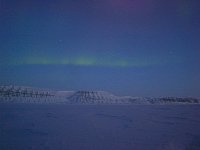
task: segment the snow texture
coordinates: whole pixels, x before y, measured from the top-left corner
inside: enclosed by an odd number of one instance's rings
[[[200,150],[200,105],[79,105],[43,104],[38,105],[28,104],[15,104],[5,103],[0,105],[0,150]]]

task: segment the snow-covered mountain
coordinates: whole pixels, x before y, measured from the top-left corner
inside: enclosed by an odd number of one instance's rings
[[[120,97],[118,97],[107,92],[101,91],[79,91],[77,92],[72,95],[66,98],[68,99],[70,103],[74,103],[89,104],[103,104],[116,103],[120,103]]]
[[[0,103],[8,102],[17,103],[55,103],[62,102],[65,100],[61,95],[59,92],[47,89],[36,88],[32,87],[22,86],[14,86],[10,85],[12,86],[0,86]]]
[[[55,91],[47,89],[36,88],[23,86],[0,86],[0,103],[10,102],[15,103],[55,103],[76,104],[200,104],[200,99],[188,97],[184,98],[176,97],[161,97],[157,98],[145,97],[117,96],[114,95],[110,93],[103,91]]]

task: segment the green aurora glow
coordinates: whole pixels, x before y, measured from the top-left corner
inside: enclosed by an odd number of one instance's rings
[[[130,59],[126,58],[116,58],[110,57],[104,58],[106,57],[85,56],[79,55],[81,56],[65,57],[59,57],[39,56],[33,56],[25,57],[20,59],[16,59],[8,63],[8,64],[13,65],[66,65],[85,66],[94,66],[113,67],[143,67],[148,66],[161,65],[169,63],[168,61],[160,58],[161,59],[149,58],[134,58]]]

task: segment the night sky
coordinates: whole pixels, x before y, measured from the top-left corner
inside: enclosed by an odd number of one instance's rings
[[[117,95],[146,96],[189,96],[200,97],[200,0],[0,0],[0,85],[22,85],[55,89],[62,90],[102,90],[111,92]]]

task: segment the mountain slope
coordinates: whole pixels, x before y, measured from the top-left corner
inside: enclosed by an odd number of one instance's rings
[[[200,104],[200,99],[188,97],[183,98],[177,97],[162,97],[158,98],[144,97],[140,97],[122,96],[120,97],[104,91],[54,91],[47,89],[34,88],[30,87],[22,86],[0,86],[0,103],[8,103],[6,102],[13,103],[55,103],[76,104]]]

